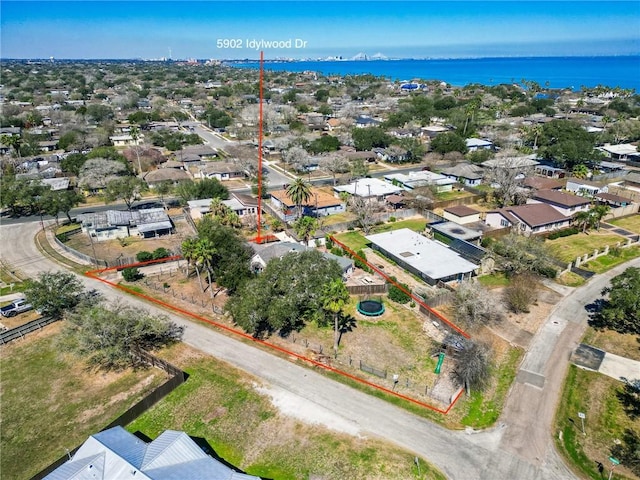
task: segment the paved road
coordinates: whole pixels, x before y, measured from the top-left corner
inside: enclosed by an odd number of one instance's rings
[[[174,320],[185,326],[184,342],[244,370],[260,379],[272,388],[283,390],[296,397],[298,404],[331,412],[355,426],[362,434],[382,437],[431,461],[451,479],[474,479],[563,480],[576,478],[563,463],[554,450],[550,430],[553,414],[568,362],[568,354],[577,343],[585,327],[586,314],[583,305],[592,301],[609,278],[624,269],[620,267],[605,276],[599,276],[561,301],[533,341],[530,352],[525,357],[517,381],[510,392],[503,415],[495,429],[478,433],[449,431],[380,400],[330,380],[313,371],[244,344],[195,323],[173,316]],[[35,275],[41,271],[61,269],[58,265],[42,256],[31,241],[39,226],[36,222],[0,227],[2,255],[8,262],[28,275]],[[82,278],[88,287],[99,289],[109,299],[121,298],[122,293],[90,279]],[[126,301],[153,310],[157,309],[127,295]]]

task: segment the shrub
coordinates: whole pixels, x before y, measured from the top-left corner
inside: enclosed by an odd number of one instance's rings
[[[391,216],[389,219],[390,224],[391,223],[396,222],[396,220],[397,220],[395,216]]]
[[[138,269],[139,268],[134,267],[130,267],[122,270],[122,274],[125,281],[130,282],[134,282],[138,280],[144,276],[142,275]]]
[[[168,249],[161,247],[154,250],[154,251],[152,255],[154,260],[165,258],[170,256],[172,254],[171,253]]]
[[[405,304],[411,300],[411,297],[400,288],[394,284],[390,284],[388,292],[388,298],[393,301],[401,304]],[[390,278],[403,287],[406,292],[410,292],[410,289],[408,285],[397,282],[395,276]]]
[[[344,252],[343,251],[340,247],[335,246],[330,249],[330,253],[337,256],[343,256]]]
[[[552,233],[547,236],[547,239],[552,240],[577,234],[581,231],[576,227],[572,227],[561,230]]]
[[[526,275],[518,275],[513,277],[509,285],[505,290],[504,299],[507,306],[513,313],[529,313],[529,307],[536,299],[536,292],[538,285],[538,281],[534,276],[524,274]]]
[[[140,262],[144,262],[152,260],[154,257],[152,253],[147,251],[141,251],[136,254],[136,260]]]
[[[356,252],[356,256],[353,257],[355,267],[363,270],[369,272],[371,272],[371,270],[367,264],[366,261],[366,255],[363,250],[360,250]]]
[[[329,235],[326,235],[325,240],[325,245],[328,251],[330,251],[333,249],[334,245],[334,243]]]
[[[615,247],[610,249],[609,254],[614,257],[620,257],[622,253],[621,249],[619,247]]]

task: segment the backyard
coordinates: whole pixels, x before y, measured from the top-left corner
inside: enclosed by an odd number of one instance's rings
[[[551,240],[544,241],[549,247],[550,251],[555,257],[564,262],[572,262],[578,257],[586,254],[592,255],[595,250],[601,251],[607,246],[614,248],[619,241],[622,245],[626,242],[626,238],[606,231],[591,231],[587,233],[580,233]]]
[[[0,369],[2,373],[0,384],[0,447],[2,451],[0,458],[0,469],[3,478],[28,479],[84,441],[87,436],[101,429],[156,387],[166,380],[166,375],[159,369],[126,370],[121,372],[99,372],[89,368],[80,359],[60,353],[58,342],[61,323],[59,322],[0,349]]]
[[[386,232],[404,228],[408,228],[417,232],[421,232],[425,229],[427,221],[425,218],[421,217],[414,218],[392,222],[388,222],[380,225],[376,225],[372,227],[371,234]],[[336,239],[355,251],[361,250],[367,246],[368,242],[362,232],[353,230],[335,235]]]

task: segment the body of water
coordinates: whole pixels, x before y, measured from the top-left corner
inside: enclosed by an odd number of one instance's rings
[[[416,79],[444,81],[455,86],[462,86],[473,83],[488,85],[495,85],[505,83],[518,83],[523,79],[538,82],[542,87],[580,89],[581,86],[592,87],[600,85],[612,87],[631,88],[640,93],[640,56],[600,56],[596,57],[517,57],[466,59],[400,60],[342,61],[302,61],[277,63],[265,62],[265,70],[298,72],[314,71],[329,75],[371,74],[399,81]],[[233,63],[235,67],[259,68],[259,62]]]

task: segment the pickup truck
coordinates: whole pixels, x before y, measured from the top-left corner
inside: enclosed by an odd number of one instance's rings
[[[28,303],[25,299],[18,299],[10,304],[0,308],[0,314],[5,317],[11,317],[33,309],[32,305]]]

